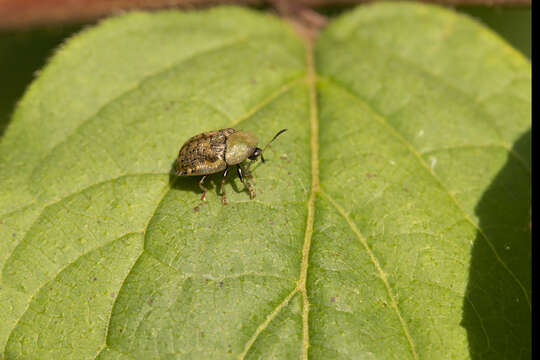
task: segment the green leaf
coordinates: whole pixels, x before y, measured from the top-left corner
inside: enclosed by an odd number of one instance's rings
[[[77,35],[61,48],[21,100],[0,146],[0,347],[5,359],[300,358],[436,359],[441,358],[526,358],[531,356],[530,109],[531,63],[486,28],[449,10],[426,5],[389,3],[359,7],[331,23],[315,44],[305,43],[284,22],[272,16],[237,8],[219,8],[198,12],[133,13],[108,20]],[[169,174],[180,146],[195,133],[232,126],[255,132],[264,145],[281,127],[290,129],[266,152],[267,163],[254,166],[257,197],[252,201],[239,180],[230,176],[226,189],[230,204],[222,207],[219,197],[220,175],[212,177],[208,202],[201,206],[197,178],[176,178]]]

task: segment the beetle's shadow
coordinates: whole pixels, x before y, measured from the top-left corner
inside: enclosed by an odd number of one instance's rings
[[[199,195],[202,195],[202,191],[198,184],[202,176],[177,176],[175,173],[176,159],[171,163],[171,168],[169,172],[169,184],[171,189],[179,190],[185,192],[192,192]],[[233,166],[229,171],[224,189],[228,192],[231,188],[236,193],[246,193],[249,195],[248,189],[240,182],[234,180],[239,177],[237,176],[236,167]],[[223,172],[220,172],[215,174],[211,174],[205,181],[204,186],[208,189],[208,193],[213,193],[220,197],[221,197],[221,184]]]

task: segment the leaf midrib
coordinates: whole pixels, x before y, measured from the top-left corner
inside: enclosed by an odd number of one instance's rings
[[[312,179],[310,195],[307,204],[307,215],[302,252],[302,257],[300,271],[296,286],[274,309],[257,328],[254,333],[248,340],[238,359],[243,360],[249,352],[251,348],[260,335],[297,293],[301,294],[303,303],[302,312],[302,359],[307,360],[309,347],[309,299],[307,291],[307,272],[309,265],[309,254],[313,232],[315,209],[315,199],[317,194],[320,190],[319,169],[319,161],[318,157],[319,149],[318,124],[318,108],[316,98],[316,75],[314,58],[313,41],[305,40],[306,52],[306,65],[307,69],[305,77],[309,92],[309,103],[310,109],[309,113],[310,131],[311,159],[311,177]]]
[[[302,251],[302,257],[301,270],[298,283],[299,290],[302,294],[303,303],[302,320],[303,325],[302,356],[303,360],[307,360],[309,353],[309,299],[307,291],[307,273],[309,265],[309,255],[313,233],[316,194],[320,191],[319,164],[319,124],[316,85],[317,78],[315,64],[313,42],[307,39],[306,50],[306,59],[307,71],[306,78],[309,88],[310,110],[311,159],[312,180],[310,197],[308,203],[308,212],[304,243]]]
[[[310,108],[311,161],[312,180],[310,197],[307,204],[308,212],[306,223],[304,242],[302,252],[302,259],[301,268],[297,285],[274,309],[266,318],[248,341],[238,359],[243,360],[259,336],[298,292],[301,294],[303,303],[302,316],[302,359],[307,360],[309,356],[309,298],[307,290],[307,273],[309,266],[309,255],[313,233],[315,210],[316,195],[322,195],[328,198],[340,216],[344,217],[352,230],[365,247],[385,286],[393,308],[400,322],[414,359],[419,359],[407,325],[402,316],[385,274],[376,258],[369,248],[366,241],[360,233],[354,223],[338,205],[321,189],[319,171],[319,125],[317,95],[317,77],[314,57],[313,44],[309,39],[306,43],[306,60],[307,67],[306,82],[309,88]]]

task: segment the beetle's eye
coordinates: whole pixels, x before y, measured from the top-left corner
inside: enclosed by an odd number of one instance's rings
[[[256,160],[261,153],[261,149],[258,148],[257,147],[249,158],[251,160]]]

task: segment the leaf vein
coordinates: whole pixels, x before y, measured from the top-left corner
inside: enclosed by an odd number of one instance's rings
[[[281,86],[278,90],[273,92],[261,102],[256,105],[245,114],[233,122],[233,125],[245,120],[250,117],[265,106],[270,103],[280,95],[284,93],[290,89],[301,79],[298,77]],[[143,253],[145,253],[160,262],[177,271],[179,270],[164,262],[144,248],[148,227],[161,203],[167,194],[170,192],[178,178],[175,178],[172,184],[169,185],[159,199],[157,204],[154,210],[150,216],[144,230],[143,250],[142,251],[134,262],[127,275],[121,285],[117,293],[118,294],[123,286],[125,281],[133,269],[135,264]],[[109,347],[108,340],[110,328],[110,323],[115,304],[118,297],[117,295],[114,301],[108,323],[106,328],[105,345]]]
[[[298,288],[294,288],[276,308],[266,317],[265,321],[258,326],[254,334],[250,338],[246,344],[243,351],[239,356],[238,359],[243,360],[259,336],[268,326],[272,321],[279,313],[289,302],[294,295],[298,292]]]
[[[230,127],[234,127],[243,121],[248,119],[281,95],[292,89],[296,85],[300,82],[300,80],[306,75],[302,74],[300,76],[296,77],[282,85],[280,88],[273,92],[267,97],[253,107],[247,112],[243,115],[232,121]]]
[[[342,89],[359,104],[363,106],[374,115],[375,119],[388,130],[390,134],[403,144],[408,151],[415,157],[416,157],[419,163],[448,196],[451,201],[462,214],[464,219],[473,226],[487,243],[496,259],[521,289],[530,310],[531,310],[531,302],[525,287],[516,275],[511,270],[499,255],[495,247],[483,230],[478,224],[474,222],[447,187],[426,162],[422,156],[403,135],[398,132],[387,120],[383,115],[378,112],[367,103],[357,94],[348,89],[347,87],[335,80],[328,78],[326,78],[329,82]]]
[[[352,219],[347,214],[341,206],[337,204],[331,196],[323,191],[319,192],[331,203],[338,212],[346,221],[355,235],[356,235],[366,250],[372,262],[376,268],[385,287],[391,302],[391,305],[395,312],[398,318],[408,342],[414,359],[418,359],[418,356],[416,352],[415,345],[411,336],[407,325],[402,315],[387,278],[379,262],[370,248],[365,238],[361,233]]]
[[[117,300],[126,280],[129,276],[134,268],[136,264],[144,252],[144,247],[147,234],[148,227],[156,212],[165,197],[170,191],[174,185],[174,181],[173,184],[167,185],[162,193],[159,198],[153,212],[149,217],[147,222],[142,232],[143,236],[142,250],[134,261],[132,265],[129,269],[126,275],[122,281],[119,287],[113,302],[107,323],[105,332],[104,343],[107,346],[109,346],[108,340],[109,336],[110,326],[113,312],[117,302]]]
[[[498,136],[503,145],[512,156],[516,157],[519,162],[523,164],[527,163],[514,151],[513,151],[509,145],[505,143],[501,131],[495,121],[495,117],[482,107],[482,101],[466,91],[457,86],[435,73],[429,70],[420,64],[410,59],[404,57],[394,52],[388,50],[367,38],[359,36],[358,39],[369,44],[375,48],[380,52],[405,64],[410,68],[412,67],[431,79],[444,86],[456,92],[471,101],[471,102],[479,105],[480,112],[484,114]],[[337,79],[332,81],[338,83]],[[344,89],[346,87],[340,84]],[[352,92],[348,88],[347,91]]]
[[[127,236],[135,234],[140,234],[140,231],[136,232],[128,232],[116,238],[88,251],[81,254],[73,261],[67,264],[57,271],[55,275],[49,280],[44,283],[32,293],[24,310],[11,330],[7,339],[6,344],[8,343],[14,331],[30,307],[35,298],[41,290],[54,281],[64,271],[80,259],[97,250],[105,247]],[[4,350],[4,356],[6,355],[5,352],[7,345]]]

